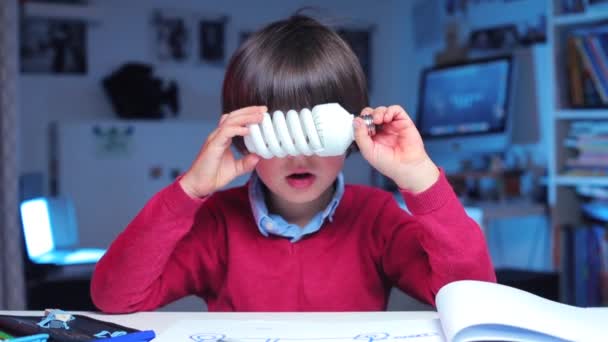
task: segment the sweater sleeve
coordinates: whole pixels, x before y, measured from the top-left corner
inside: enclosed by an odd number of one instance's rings
[[[219,255],[218,246],[222,246],[217,220],[209,209],[208,198],[198,200],[190,198],[176,181],[153,196],[128,226],[116,239],[96,266],[91,283],[91,295],[94,303],[101,310],[108,313],[125,313],[155,309],[187,295],[194,294],[204,295],[216,290],[223,274],[219,268]],[[204,227],[196,229],[201,221]]]
[[[405,292],[427,303],[435,305],[435,295],[443,285],[454,281],[469,279],[495,282],[496,278],[482,230],[473,220],[469,218],[442,171],[438,180],[432,187],[419,194],[413,194],[406,191],[401,191],[410,213],[400,208],[394,199],[387,201],[380,216],[380,227],[387,228],[382,251],[382,266],[386,274],[393,283]]]

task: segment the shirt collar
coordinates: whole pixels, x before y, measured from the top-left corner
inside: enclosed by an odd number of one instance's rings
[[[261,234],[267,237],[270,233],[264,226],[264,221],[272,220],[269,213],[265,200],[264,193],[265,189],[263,184],[255,172],[253,172],[248,185],[248,194],[252,211],[255,218],[256,224]],[[342,173],[339,173],[335,183],[335,191],[333,196],[326,208],[321,213],[321,223],[326,219],[332,223],[334,214],[343,196],[345,188],[344,178]],[[312,233],[318,230],[318,228],[309,232]]]

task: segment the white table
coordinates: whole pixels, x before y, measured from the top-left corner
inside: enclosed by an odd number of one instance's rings
[[[438,318],[438,313],[430,311],[393,312],[349,312],[327,313],[221,313],[199,312],[145,312],[123,315],[110,315],[87,312],[71,312],[71,313],[85,315],[100,320],[112,322],[137,329],[142,330],[153,329],[157,335],[167,329],[171,324],[183,320],[216,319],[242,321],[245,320],[274,320],[297,321],[301,320],[325,322],[380,322],[384,320],[421,320]],[[44,312],[38,311],[0,311],[0,314],[17,315],[27,315],[42,316]]]

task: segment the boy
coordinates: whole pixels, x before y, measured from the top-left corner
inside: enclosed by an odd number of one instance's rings
[[[92,283],[92,298],[101,310],[114,313],[152,310],[192,293],[206,300],[209,311],[357,311],[385,309],[391,287],[396,286],[416,298],[434,305],[434,296],[443,285],[455,280],[472,279],[496,281],[482,231],[466,214],[443,174],[426,154],[418,131],[401,106],[369,108],[364,76],[355,55],[337,34],[311,18],[297,15],[268,26],[250,37],[233,56],[226,72],[223,89],[223,112],[218,127],[208,138],[189,170],[175,182],[155,195],[111,246],[96,268]],[[248,125],[260,123],[266,111],[312,108],[315,104],[336,102],[352,113],[371,114],[375,123],[383,126],[375,136],[370,137],[360,118],[354,121],[356,143],[365,159],[377,170],[397,183],[412,214],[402,211],[389,193],[368,187],[345,185],[341,173],[345,157],[293,156],[282,158],[263,159],[246,151],[241,138],[249,133]],[[248,185],[223,191],[219,190],[238,176],[253,171]],[[245,156],[238,160],[229,147],[235,145]]]

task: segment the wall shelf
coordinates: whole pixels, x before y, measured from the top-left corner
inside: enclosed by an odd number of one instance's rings
[[[595,196],[586,196],[581,193],[581,187],[588,188],[590,193],[601,188],[608,187],[608,174],[587,172],[586,167],[579,167],[579,172],[575,171],[577,163],[595,153],[602,156],[608,155],[606,151],[600,149],[602,143],[592,140],[599,131],[603,132],[608,125],[608,108],[575,108],[569,107],[573,102],[579,105],[605,103],[597,100],[590,87],[595,87],[595,81],[583,83],[581,74],[589,79],[593,77],[586,64],[581,62],[584,55],[580,50],[587,47],[582,38],[597,35],[599,31],[585,30],[592,27],[608,28],[608,6],[586,6],[584,13],[556,14],[563,10],[563,0],[549,0],[547,38],[550,53],[546,58],[549,64],[551,78],[548,83],[551,90],[549,99],[553,104],[552,115],[546,126],[552,142],[548,158],[547,188],[554,238],[554,259],[560,272],[560,301],[569,304],[587,306],[586,297],[592,282],[582,274],[591,270],[592,265],[590,259],[581,259],[580,254],[590,245],[582,245],[580,241],[590,241],[589,229],[582,229],[575,233],[561,228],[568,227],[590,227],[583,205]],[[583,133],[591,137],[586,146],[592,145],[597,150],[584,149],[577,145],[565,144],[565,139],[577,141]],[[575,130],[576,124],[584,121],[592,121],[593,128],[580,126]],[[606,302],[598,303],[595,298],[591,306],[596,306]],[[604,168],[599,161],[595,166],[599,169]],[[571,173],[565,173],[566,169],[572,169]]]
[[[608,10],[604,8],[605,9],[596,9],[592,11],[588,11],[581,13],[568,14],[564,14],[553,17],[553,22],[555,26],[585,25],[592,24],[598,22],[605,21],[608,16]]]
[[[608,176],[604,177],[600,176],[577,176],[561,175],[556,177],[555,177],[554,181],[556,185],[567,186],[584,186],[582,185],[590,186],[588,185],[595,186],[608,186]]]
[[[557,110],[555,113],[555,118],[563,120],[575,120],[604,119],[608,119],[608,108],[604,109],[567,109]]]

